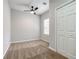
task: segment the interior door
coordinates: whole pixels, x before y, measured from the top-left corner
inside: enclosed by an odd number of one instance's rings
[[[57,47],[57,52],[61,53],[62,54],[70,59],[77,59],[75,58],[76,54],[76,35],[75,37],[76,33],[76,9],[75,11],[76,7],[76,3],[74,2],[70,2],[72,3],[67,4],[60,8],[56,9],[56,33]]]

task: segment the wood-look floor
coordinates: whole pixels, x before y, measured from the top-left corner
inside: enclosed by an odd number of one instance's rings
[[[37,41],[26,42],[20,43],[15,43],[11,44],[10,48],[9,49],[4,57],[4,59],[67,59],[67,58],[55,52],[50,50],[49,48],[48,50],[48,43],[41,40],[37,40]]]

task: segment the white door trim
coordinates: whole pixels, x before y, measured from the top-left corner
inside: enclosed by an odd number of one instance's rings
[[[70,0],[62,4],[55,8],[55,10],[62,8],[67,5],[75,1],[76,0]]]

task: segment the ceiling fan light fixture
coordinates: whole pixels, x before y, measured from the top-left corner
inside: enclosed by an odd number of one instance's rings
[[[32,14],[34,14],[34,11],[29,12]]]

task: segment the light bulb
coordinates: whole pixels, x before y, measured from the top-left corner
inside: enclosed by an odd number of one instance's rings
[[[33,11],[29,12],[33,14],[34,12]]]

